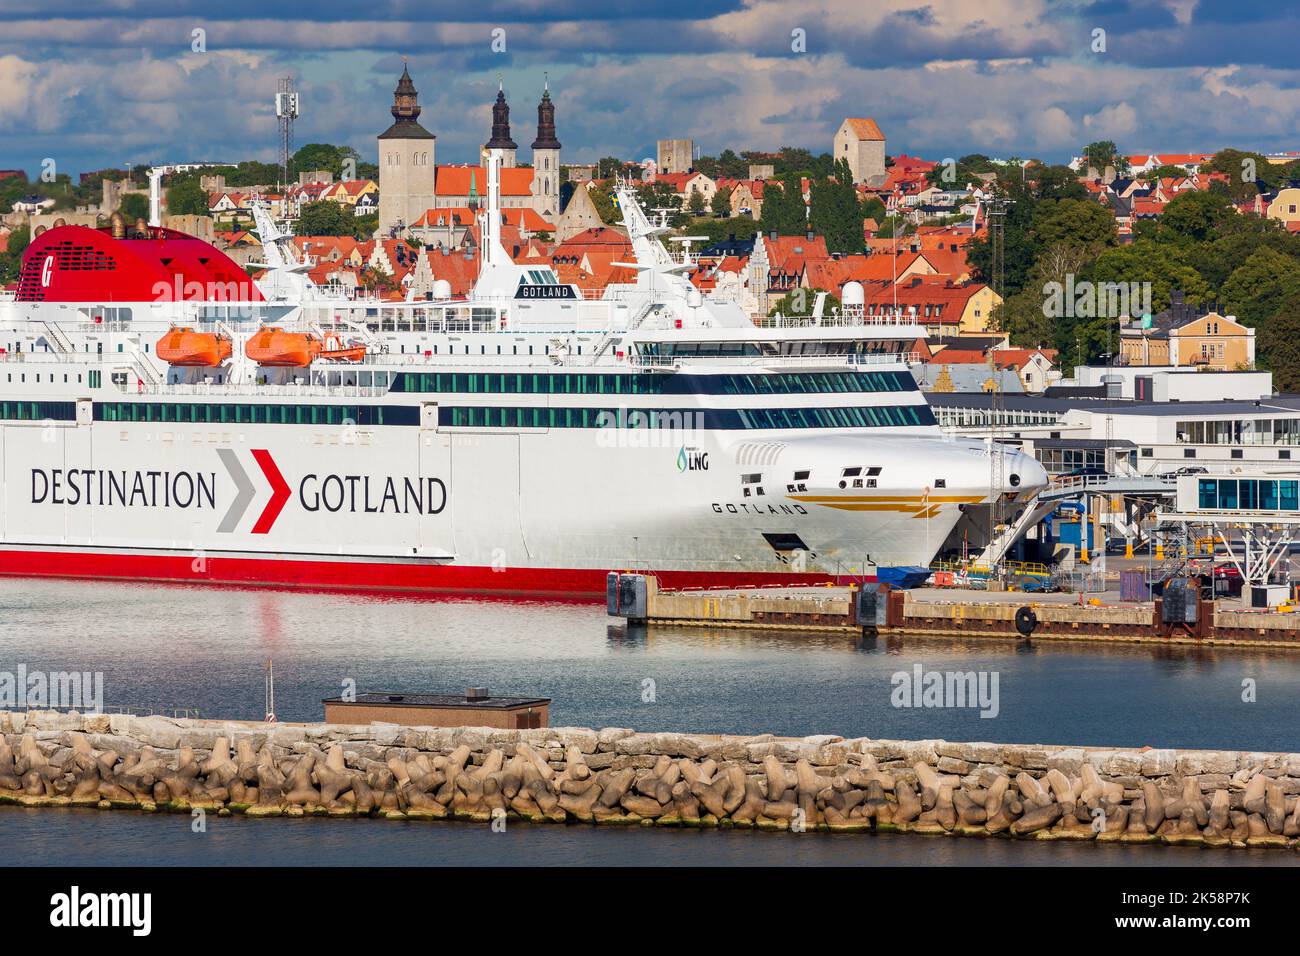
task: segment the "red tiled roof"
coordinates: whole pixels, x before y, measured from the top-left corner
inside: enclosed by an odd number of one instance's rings
[[[814,236],[811,240],[804,236],[778,236],[764,240],[771,271],[792,272],[800,271],[808,261],[830,259],[824,236]]]
[[[469,196],[472,178],[476,194],[485,197],[488,191],[487,174],[485,168],[480,166],[440,166],[435,167],[435,194],[441,196]],[[500,188],[502,197],[530,195],[534,170],[526,167],[508,167],[500,170]]]
[[[851,131],[861,140],[882,141],[886,139],[873,118],[847,118],[847,122]]]
[[[886,282],[864,284],[865,304],[870,312],[871,306],[876,306],[877,312],[892,309],[895,302],[902,311],[909,312],[914,308],[918,321],[934,324],[958,324],[970,298],[987,287],[979,283],[956,285],[918,282],[914,284],[894,284]],[[939,306],[937,316],[934,308]]]

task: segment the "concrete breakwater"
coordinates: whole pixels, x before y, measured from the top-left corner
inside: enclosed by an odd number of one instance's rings
[[[373,816],[401,819],[526,820],[614,825],[707,826],[787,830],[875,831],[1216,846],[1296,848],[1300,843],[1300,754],[1180,750],[1118,749],[823,736],[792,738],[636,732],[629,729],[550,728],[527,730],[259,723],[46,712],[0,712],[0,803],[45,807],[93,807],[272,816]]]

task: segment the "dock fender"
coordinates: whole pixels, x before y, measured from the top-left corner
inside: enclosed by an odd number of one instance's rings
[[[1038,623],[1037,617],[1033,609],[1028,606],[1022,606],[1016,611],[1015,618],[1015,625],[1019,634],[1026,637],[1030,636],[1035,629]]]

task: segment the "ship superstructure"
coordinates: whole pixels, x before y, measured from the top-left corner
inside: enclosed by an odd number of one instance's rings
[[[59,227],[37,237],[27,251],[15,302],[0,302],[0,430],[5,502],[0,520],[0,572],[325,587],[600,594],[609,569],[652,570],[670,585],[873,579],[887,568],[925,566],[964,511],[1030,498],[1047,480],[1038,463],[1010,448],[943,437],[907,366],[909,345],[925,333],[911,320],[838,314],[757,327],[735,301],[703,294],[689,282],[690,255],[670,256],[630,187],[619,188],[637,279],[590,298],[546,267],[513,263],[499,244],[498,157],[490,156],[482,267],[471,297],[397,302],[332,297],[313,285],[287,231],[257,210],[267,271],[255,281],[207,243],[164,229]]]

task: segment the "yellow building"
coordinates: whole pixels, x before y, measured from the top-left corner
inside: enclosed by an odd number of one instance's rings
[[[1284,224],[1300,221],[1300,188],[1283,188],[1269,205],[1266,214],[1268,218],[1279,220]]]
[[[865,300],[864,307],[866,316],[884,316],[901,313],[924,326],[929,335],[973,334],[990,331],[993,311],[1002,299],[988,286],[981,283],[954,284],[948,283],[928,282],[914,276],[910,285],[872,282],[864,284]]]
[[[1121,360],[1126,364],[1138,366],[1198,366],[1219,370],[1247,369],[1255,367],[1255,331],[1236,321],[1234,317],[1212,312],[1202,316],[1168,318],[1160,316],[1149,327],[1131,326],[1121,330]]]
[[[1171,330],[1169,336],[1169,364],[1177,366],[1188,365],[1200,365],[1215,369],[1253,368],[1255,360],[1255,330],[1238,323],[1234,317],[1212,313],[1190,321]]]

